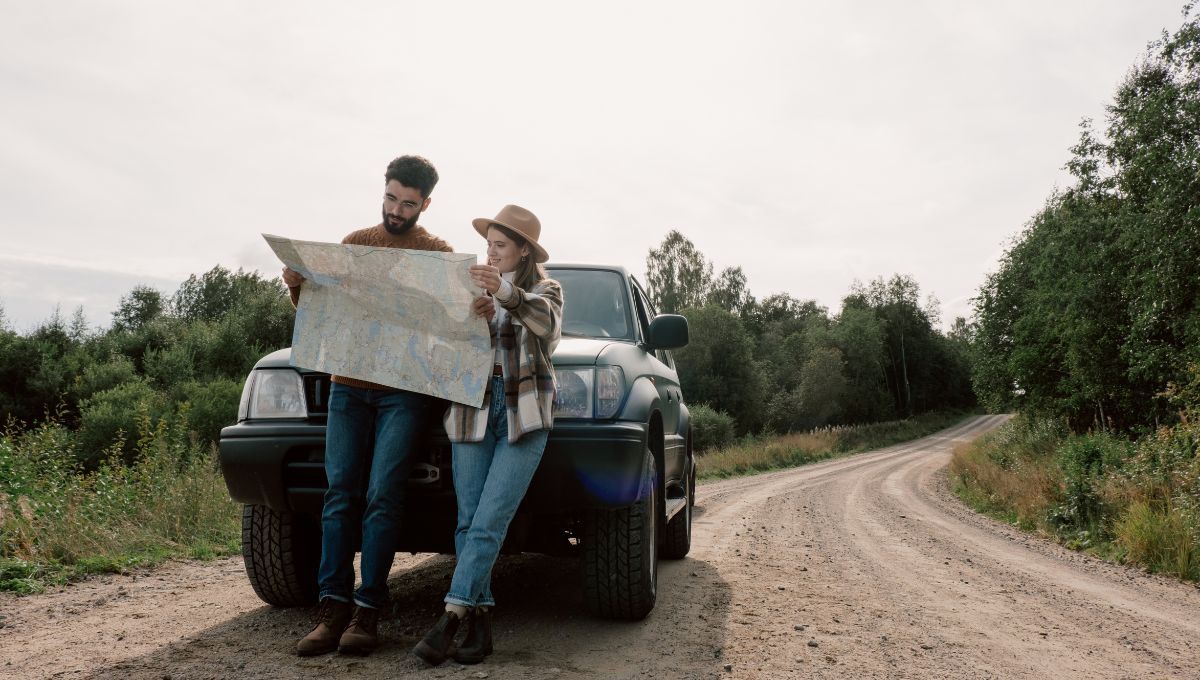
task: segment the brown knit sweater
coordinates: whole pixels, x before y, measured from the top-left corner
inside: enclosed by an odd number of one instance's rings
[[[352,232],[343,239],[341,243],[377,247],[389,247],[416,250],[423,250],[447,252],[453,252],[451,246],[443,240],[417,225],[399,236],[391,235],[381,223],[377,225]],[[394,390],[394,388],[348,377],[333,375],[332,381],[344,385],[361,388],[384,390]],[[293,287],[289,290],[293,306],[298,303],[300,287]]]

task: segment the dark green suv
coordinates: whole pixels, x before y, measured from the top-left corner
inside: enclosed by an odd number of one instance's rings
[[[590,610],[604,618],[641,619],[654,607],[658,557],[683,558],[690,548],[695,469],[689,420],[671,350],[688,344],[687,319],[678,315],[657,315],[637,280],[620,267],[563,264],[546,267],[564,289],[563,336],[553,356],[558,382],[555,422],[543,459],[507,537],[504,550],[580,555],[584,598]],[[242,542],[247,574],[255,591],[265,602],[282,607],[314,603],[320,548],[320,517],[326,485],[323,463],[329,375],[292,367],[286,348],[260,359],[246,381],[236,424],[221,430],[220,463],[232,499],[244,504]],[[436,408],[411,476],[399,544],[400,551],[452,553],[456,513],[449,445],[440,422],[441,410]]]

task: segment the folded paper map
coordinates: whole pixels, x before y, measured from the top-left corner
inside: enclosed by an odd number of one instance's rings
[[[486,381],[490,379],[493,361],[487,322],[472,311],[472,302],[482,292],[470,282],[468,268],[476,262],[476,255],[303,241],[262,234],[282,262],[305,277],[297,307],[291,359],[291,365],[421,393],[476,407],[482,406]]]

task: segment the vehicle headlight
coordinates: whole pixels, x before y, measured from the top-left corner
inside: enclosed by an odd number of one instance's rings
[[[243,391],[242,400],[246,406],[245,417],[254,419],[273,418],[302,418],[307,416],[304,394],[303,380],[298,372],[288,369],[265,370],[253,370]],[[239,419],[243,419],[241,406],[239,406]]]
[[[555,417],[574,418],[611,418],[618,412],[624,397],[624,389],[623,371],[618,367],[560,368],[556,369],[558,390],[555,401]]]

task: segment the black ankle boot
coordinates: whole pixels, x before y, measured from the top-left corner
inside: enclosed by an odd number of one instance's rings
[[[444,662],[452,652],[453,640],[460,623],[460,618],[453,612],[445,611],[436,624],[429,630],[425,636],[413,649],[412,653],[431,665],[435,666]]]
[[[465,665],[478,664],[493,652],[492,631],[492,613],[490,607],[486,609],[476,608],[469,619],[466,637],[462,645],[454,652],[453,657],[457,662]]]

